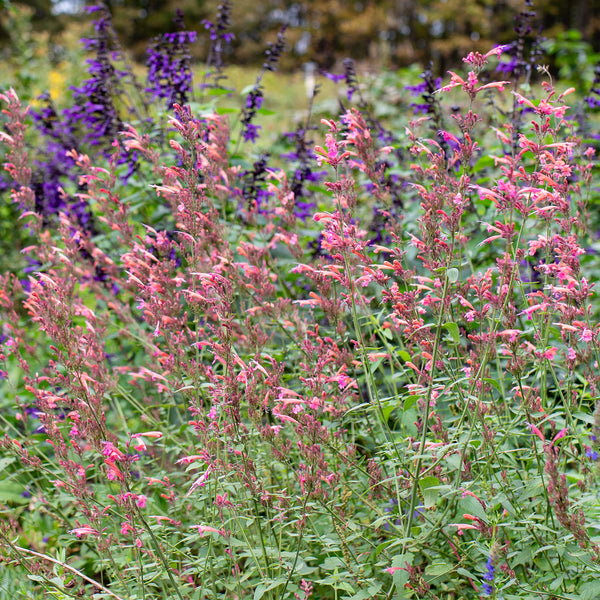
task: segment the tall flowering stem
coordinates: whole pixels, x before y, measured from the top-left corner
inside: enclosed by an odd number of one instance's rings
[[[285,47],[285,33],[286,27],[284,26],[278,33],[276,42],[269,45],[262,68],[257,77],[253,87],[247,95],[245,105],[242,111],[241,121],[243,129],[242,134],[244,141],[249,141],[255,143],[258,138],[260,126],[258,126],[252,122],[256,114],[260,109],[264,100],[261,82],[264,75],[268,70],[272,72],[276,70],[276,66]]]
[[[212,77],[214,87],[219,87],[221,80],[225,78],[223,71],[225,66],[224,54],[227,48],[234,39],[234,34],[228,31],[231,23],[231,16],[232,4],[230,0],[224,0],[218,7],[216,19],[214,23],[206,19],[202,23],[209,33],[210,41],[209,53],[206,62],[207,69],[214,69],[214,73],[208,72],[206,78]],[[205,82],[204,86],[210,85]]]
[[[163,34],[153,40],[147,51],[147,86],[146,91],[156,98],[162,100],[167,99],[167,108],[171,108],[176,103],[182,105],[188,101],[192,93],[192,79],[190,45],[197,40],[197,33],[193,31],[186,31],[182,12],[178,9],[174,20],[177,28],[176,32]]]

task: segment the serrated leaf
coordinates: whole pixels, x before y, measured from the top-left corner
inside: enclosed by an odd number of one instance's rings
[[[408,597],[408,596],[405,590],[405,586],[409,581],[409,573],[405,570],[398,570],[393,573],[393,579],[396,590],[399,600],[403,600]]]

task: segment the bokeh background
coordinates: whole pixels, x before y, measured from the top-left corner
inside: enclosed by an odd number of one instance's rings
[[[402,68],[416,63],[424,65],[432,61],[435,71],[441,73],[456,64],[464,54],[474,49],[483,50],[515,39],[514,28],[520,13],[530,13],[531,35],[540,35],[547,39],[558,67],[565,54],[598,52],[600,48],[600,0],[537,0],[533,2],[513,0],[306,0],[299,2],[288,0],[236,0],[232,5],[231,31],[236,35],[230,49],[232,63],[253,65],[261,61],[265,40],[274,40],[279,29],[287,22],[289,51],[282,59],[282,68],[292,70],[307,62],[314,62],[322,69],[333,69],[344,57],[349,57],[369,68]],[[143,61],[148,41],[154,36],[169,30],[176,8],[183,10],[188,29],[202,29],[202,20],[215,18],[220,4],[218,0],[108,0],[107,4],[113,13],[114,23],[123,43],[138,61]],[[31,24],[36,34],[47,36],[49,54],[57,61],[61,60],[70,39],[69,32],[76,32],[87,21],[82,0],[27,0],[11,6],[27,7],[31,12]],[[14,28],[4,13],[0,29],[0,42],[4,59],[14,51]],[[193,48],[197,59],[205,58],[208,41]],[[6,8],[12,4],[5,0],[1,3]]]

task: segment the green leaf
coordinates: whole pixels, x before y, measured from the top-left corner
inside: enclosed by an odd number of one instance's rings
[[[436,578],[441,576],[447,573],[452,571],[454,567],[452,564],[442,563],[433,563],[426,568],[425,573],[428,577]]]
[[[455,344],[459,344],[460,342],[460,336],[459,329],[457,324],[453,322],[448,322],[443,325],[444,328],[446,328],[452,337]]]
[[[287,579],[286,577],[279,577],[271,582],[270,584],[266,586],[262,583],[258,585],[255,591],[254,596],[254,600],[260,600],[265,593],[277,587],[286,583]]]
[[[456,571],[456,573],[463,576],[468,578],[475,579],[477,578],[477,576],[469,571],[461,567],[459,567]]]
[[[399,600],[403,600],[409,597],[405,590],[405,586],[409,580],[409,573],[405,570],[398,570],[393,573],[393,579],[396,590]]]
[[[0,459],[0,472],[2,471],[8,466],[16,461],[17,460],[13,457],[7,457]]]
[[[424,504],[426,508],[432,507],[436,503],[439,492],[439,479],[434,476],[428,476],[419,480],[419,486],[423,495]]]
[[[14,482],[2,482],[0,485],[0,503],[7,502],[11,502],[15,504],[27,504],[29,500],[21,495],[25,488],[21,485]]]
[[[231,90],[220,88],[214,88],[216,89],[211,89],[206,92],[208,96],[219,96],[231,94]]]
[[[405,362],[408,361],[410,361],[410,355],[408,352],[401,350],[396,353],[399,355],[397,356]]]
[[[484,381],[489,384],[493,386],[496,390],[502,392],[502,389],[500,385],[497,380],[490,378],[484,378]]]
[[[449,268],[446,273],[447,278],[450,283],[454,283],[458,280],[459,276],[459,272],[457,268]]]
[[[413,553],[403,553],[394,557],[392,561],[392,567],[402,567],[394,571],[392,576],[393,580],[399,600],[404,600],[410,597],[412,593],[405,590],[405,586],[409,580],[409,574],[406,569],[407,565],[412,565],[413,557]]]
[[[589,414],[581,412],[575,412],[573,415],[575,418],[586,423],[590,424],[594,424],[594,416],[591,414]]]
[[[367,600],[372,597],[371,593],[367,590],[359,590],[357,593],[349,597],[348,598],[347,596],[348,600]]]
[[[407,397],[404,401],[403,406],[403,410],[405,411],[410,409],[416,403],[420,396],[415,394]]]

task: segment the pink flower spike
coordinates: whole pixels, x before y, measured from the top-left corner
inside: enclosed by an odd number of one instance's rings
[[[103,441],[104,447],[102,453],[108,460],[113,461],[121,461],[125,459],[125,454],[117,448],[110,442]]]
[[[472,491],[468,490],[463,490],[462,497],[465,498],[466,496],[470,496],[474,498],[481,504],[484,509],[486,508],[485,502],[474,493]]]
[[[534,110],[537,108],[533,103],[520,94],[513,92],[513,94],[516,98],[518,103],[520,104],[524,104],[530,108]]]
[[[464,85],[465,83],[464,79],[463,79],[455,73],[451,71],[447,71],[451,76],[451,80],[449,84],[438,89],[434,93],[444,92],[456,87]]]
[[[498,88],[500,92],[505,90],[504,86],[511,83],[508,81],[495,81],[497,82],[492,82],[479,87],[476,91],[478,92],[485,89]]]
[[[81,526],[69,531],[69,533],[75,534],[79,539],[84,535],[93,535],[98,536],[100,535],[99,531],[87,525],[84,526]]]
[[[200,537],[203,537],[205,533],[210,532],[216,533],[222,536],[226,535],[225,534],[223,530],[219,530],[211,526],[201,525],[194,525],[190,527],[192,528],[196,528],[200,534]]]
[[[568,431],[566,428],[564,428],[556,434],[552,440],[552,444],[553,443],[560,439],[564,438]]]
[[[391,575],[395,574],[393,573],[399,570],[405,570],[405,568],[403,567],[390,567],[385,569],[385,571],[389,573]]]
[[[186,497],[192,494],[192,493],[196,488],[204,486],[212,470],[210,465],[203,474],[195,481],[193,483],[190,489],[186,495]]]
[[[163,434],[162,432],[156,431],[148,431],[150,432],[145,432],[133,435],[132,437],[136,438],[137,437],[147,437],[151,438],[158,439],[162,438]]]
[[[534,425],[532,424],[528,424],[531,430],[531,432],[538,436],[539,439],[543,442],[545,442],[545,437],[543,433]]]
[[[456,527],[459,532],[463,530],[473,529],[474,530],[478,529],[477,526],[471,524],[459,523],[453,523],[448,525],[450,527]]]
[[[128,534],[129,532],[134,530],[134,529],[129,522],[123,522],[122,526],[121,527],[121,534],[124,535]]]
[[[186,456],[181,458],[176,461],[176,464],[189,464],[196,461],[197,460],[202,460],[205,458],[201,455],[189,455],[191,456]]]
[[[485,58],[487,58],[491,56],[499,56],[508,49],[510,48],[510,45],[506,44],[508,45],[499,45],[490,50],[486,55],[485,53]]]

